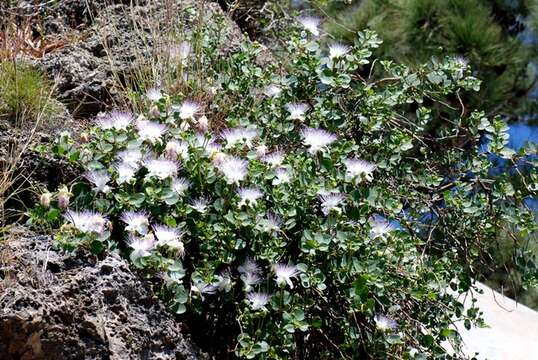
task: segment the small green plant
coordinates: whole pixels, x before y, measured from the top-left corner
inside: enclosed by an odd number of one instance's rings
[[[38,117],[47,118],[47,121],[53,122],[59,114],[60,108],[57,102],[53,98],[54,88],[54,84],[45,78],[42,72],[29,65],[18,62],[6,61],[0,62],[0,117],[8,120],[19,125],[23,122],[29,122],[31,127],[37,121]],[[48,124],[44,123],[40,125],[46,126]]]
[[[233,352],[240,358],[283,359],[362,359],[366,358],[441,359],[450,358],[442,344],[447,339],[459,350],[459,339],[452,322],[480,323],[479,311],[475,307],[465,310],[457,295],[467,293],[472,286],[473,268],[500,229],[500,219],[517,225],[518,232],[536,231],[523,200],[536,190],[536,171],[526,174],[528,187],[509,192],[507,177],[491,177],[491,154],[514,160],[525,157],[507,148],[506,124],[499,119],[488,119],[480,112],[465,112],[447,105],[444,97],[479,89],[480,81],[471,76],[467,63],[453,57],[411,68],[388,61],[372,60],[372,52],[382,43],[374,32],[359,32],[354,46],[331,44],[327,50],[319,41],[318,18],[300,18],[303,31],[293,30],[288,43],[285,70],[274,64],[262,68],[255,63],[261,47],[248,43],[205,73],[214,85],[212,97],[203,103],[181,93],[172,98],[156,86],[144,93],[149,104],[142,114],[115,111],[96,118],[96,125],[77,142],[64,135],[55,145],[53,151],[86,168],[86,179],[57,194],[45,195],[32,218],[63,213],[65,223],[55,237],[66,250],[84,246],[97,253],[107,250],[123,253],[144,274],[162,279],[159,293],[173,311],[185,316],[201,346],[218,358]],[[382,78],[360,76],[375,63]],[[207,46],[199,56],[214,56],[214,48]],[[487,138],[486,151],[481,151],[481,139]],[[69,194],[67,203],[60,204],[61,195]]]

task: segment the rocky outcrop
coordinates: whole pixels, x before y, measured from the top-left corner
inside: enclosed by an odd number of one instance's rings
[[[259,39],[262,33],[263,27],[260,23],[260,19],[263,17],[262,12],[268,1],[266,0],[216,0],[225,11],[229,11],[232,18],[238,25],[241,29],[249,35],[251,39]]]
[[[94,115],[117,97],[117,85],[136,71],[148,71],[139,67],[144,61],[154,56],[157,51],[167,50],[171,45],[162,42],[179,31],[188,34],[196,26],[218,22],[225,28],[221,31],[224,36],[222,52],[226,52],[237,47],[244,39],[238,26],[226,16],[218,4],[199,0],[111,1],[98,0],[80,1],[51,2],[41,6],[20,2],[19,6],[14,6],[10,11],[26,13],[38,12],[46,34],[60,39],[65,45],[38,58],[28,59],[36,66],[56,80],[58,92],[61,99],[70,104],[71,110],[76,112],[74,116],[83,116]]]
[[[6,239],[0,254],[0,356],[3,360],[81,360],[110,359],[114,360],[147,359],[183,359],[187,360],[204,359],[204,355],[182,335],[181,327],[158,301],[145,283],[129,270],[127,263],[117,255],[110,254],[100,260],[83,251],[70,255],[54,250],[50,238],[45,236],[35,236],[23,232],[19,234],[13,233]]]

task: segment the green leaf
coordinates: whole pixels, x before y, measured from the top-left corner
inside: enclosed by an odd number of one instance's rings
[[[145,200],[145,195],[142,193],[135,193],[137,194],[130,195],[128,199],[128,203],[133,206],[136,207],[141,207]]]

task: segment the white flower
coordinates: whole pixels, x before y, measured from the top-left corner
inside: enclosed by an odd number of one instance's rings
[[[455,76],[458,79],[464,78],[463,77],[468,66],[469,62],[467,59],[462,56],[456,56],[455,59],[455,61],[458,67],[458,69],[456,69]]]
[[[191,291],[193,292],[197,292],[203,294],[215,294],[217,290],[217,288],[215,285],[206,283],[202,281],[198,281],[198,282],[191,284]]]
[[[154,239],[150,236],[142,237],[138,237],[131,235],[128,239],[128,244],[133,250],[130,256],[134,260],[139,258],[146,257],[151,255],[151,251],[153,250],[155,246]]]
[[[376,165],[360,159],[345,159],[344,163],[346,167],[346,179],[350,180],[354,179],[358,177],[361,178],[363,177],[368,180],[371,180],[372,174],[376,169]]]
[[[207,211],[208,205],[208,201],[206,198],[200,197],[201,198],[194,199],[191,204],[190,206],[195,210],[200,213],[204,213]]]
[[[246,205],[250,206],[254,206],[257,204],[257,200],[263,196],[263,194],[259,189],[250,187],[248,188],[242,188],[238,189],[237,193],[239,194],[240,198],[239,207],[245,206]]]
[[[187,179],[179,177],[181,178],[174,178],[172,181],[172,190],[175,192],[179,195],[184,195],[190,186],[190,182]]]
[[[113,124],[109,114],[106,114],[102,115],[98,115],[96,119],[95,120],[97,127],[103,130],[108,130],[113,129]]]
[[[179,169],[179,166],[177,162],[161,158],[159,159],[150,159],[145,161],[144,165],[148,171],[147,178],[155,177],[159,179],[163,180],[170,177],[175,177]]]
[[[176,272],[167,272],[163,273],[160,273],[159,276],[165,283],[167,287],[169,287],[177,284],[181,284],[181,280],[183,277],[182,273]]]
[[[272,180],[272,185],[279,185],[285,183],[289,183],[291,180],[291,175],[288,169],[284,168],[277,168],[275,174],[276,172],[276,177]]]
[[[134,167],[130,164],[124,161],[114,164],[114,168],[115,170],[118,174],[116,181],[117,184],[129,183],[135,178],[135,174],[138,169]]]
[[[290,119],[295,120],[304,120],[304,115],[308,109],[309,108],[307,104],[301,103],[289,103],[285,106],[288,111],[290,115]]]
[[[172,228],[162,225],[153,225],[153,232],[157,240],[156,245],[160,247],[165,246],[178,250],[180,256],[184,256],[184,245],[182,239],[183,234],[180,230],[176,228]]]
[[[288,264],[284,264],[278,263],[273,265],[273,270],[275,274],[275,280],[277,285],[281,286],[282,284],[286,284],[293,288],[293,283],[291,279],[297,276],[300,272],[296,265]]]
[[[228,292],[231,290],[232,286],[232,282],[231,277],[229,271],[223,271],[221,274],[217,275],[217,281],[214,285],[218,290],[219,291],[224,292]]]
[[[282,90],[281,88],[273,84],[267,86],[263,91],[264,94],[269,97],[274,97],[279,96]]]
[[[146,91],[146,96],[150,101],[154,102],[158,102],[163,96],[161,92],[161,89],[157,87],[152,87]]]
[[[332,209],[338,212],[342,212],[339,206],[342,204],[345,197],[342,193],[336,193],[332,192],[334,193],[330,193],[322,195],[320,197],[322,203],[321,204],[322,211],[325,216],[329,215]]]
[[[281,151],[274,151],[276,152],[269,153],[262,157],[262,161],[268,164],[272,167],[276,167],[281,165],[284,159],[284,153]]]
[[[142,151],[138,148],[132,148],[130,149],[124,150],[118,153],[118,157],[125,163],[129,165],[135,169],[137,169],[142,160],[143,156]]]
[[[252,309],[253,310],[266,310],[266,307],[265,307],[268,303],[271,297],[270,295],[266,293],[256,292],[252,292],[247,294],[247,298],[249,302]]]
[[[240,158],[232,156],[227,156],[218,164],[218,168],[224,176],[228,184],[238,183],[243,180],[244,180],[248,173],[248,168],[249,162]]]
[[[228,148],[232,147],[238,143],[242,143],[248,147],[252,147],[252,140],[258,135],[256,130],[243,128],[239,127],[241,128],[226,129],[222,131],[221,136],[226,142],[226,147]]]
[[[126,130],[128,126],[129,126],[135,121],[133,114],[128,112],[113,111],[109,113],[102,116],[97,119],[97,125],[102,129],[106,130],[110,129],[121,130]]]
[[[167,143],[165,149],[166,156],[172,159],[177,159],[179,155],[184,160],[188,158],[188,144],[185,142],[172,140]]]
[[[221,150],[221,145],[217,143],[216,144],[216,139],[213,137],[208,138],[203,134],[197,134],[195,138],[195,144],[196,146],[204,149],[205,153],[208,157],[212,156],[216,153]]]
[[[133,123],[135,119],[133,114],[129,112],[128,112],[112,111],[109,116],[111,117],[113,125],[113,128],[117,130],[126,130],[128,126],[129,126]]]
[[[106,170],[102,170],[100,171],[92,171],[85,174],[86,179],[94,184],[95,186],[94,191],[99,192],[107,193],[112,189],[106,184],[112,179]]]
[[[227,154],[220,151],[216,151],[218,152],[213,153],[211,157],[212,162],[215,167],[218,168],[224,161],[228,156]]]
[[[461,67],[466,68],[469,64],[469,60],[464,57],[460,55],[455,57],[455,60]]]
[[[127,211],[122,214],[121,219],[126,225],[126,231],[133,233],[137,233],[142,235],[146,235],[148,230],[149,223],[148,214],[144,212]]]
[[[191,46],[188,42],[184,41],[179,44],[171,47],[170,46],[169,53],[170,59],[174,61],[179,61],[184,62],[189,56],[191,52]]]
[[[102,234],[106,230],[107,220],[104,216],[96,212],[92,211],[84,211],[78,212],[69,210],[64,216],[67,220],[73,224],[76,229],[83,233],[93,233]]]
[[[337,140],[337,136],[328,132],[322,129],[307,128],[302,129],[301,134],[303,138],[303,143],[310,148],[308,150],[312,155],[322,150],[332,143]]]
[[[321,23],[321,19],[316,17],[304,16],[305,17],[300,17],[298,20],[304,28],[315,36],[319,36],[319,31],[318,27]]]
[[[393,319],[385,315],[381,314],[376,314],[378,315],[375,315],[374,319],[376,326],[380,331],[384,332],[396,329],[398,326],[397,322]]]
[[[349,46],[338,43],[333,44],[329,45],[329,57],[332,59],[339,58],[347,54],[351,49]]]
[[[259,273],[249,272],[246,273],[242,274],[241,273],[240,277],[244,284],[244,289],[247,293],[253,289],[253,286],[259,284],[262,280]]]
[[[179,107],[175,106],[173,108],[174,111],[179,113],[179,117],[184,120],[187,119],[193,118],[196,113],[200,110],[201,106],[199,103],[193,101],[187,100],[186,99]]]
[[[276,214],[272,213],[268,213],[266,217],[259,220],[258,224],[259,224],[261,231],[271,233],[280,231],[280,228],[282,224],[282,220]]]
[[[167,131],[166,125],[157,122],[145,120],[139,120],[136,125],[140,139],[143,141],[148,141],[153,144],[160,140],[161,136]]]
[[[209,157],[210,157],[214,155],[220,151],[222,147],[221,146],[221,145],[215,142],[209,142],[204,146],[205,154]]]
[[[245,287],[245,291],[249,292],[252,290],[252,286],[258,284],[262,281],[261,276],[261,269],[257,263],[251,258],[247,258],[243,264],[238,267],[238,272],[240,273],[240,277],[243,282]]]
[[[373,239],[384,236],[394,230],[394,226],[389,222],[385,219],[381,217],[376,217],[372,220],[370,220],[370,235]]]
[[[194,146],[198,147],[199,148],[205,148],[207,143],[215,142],[217,140],[213,137],[208,137],[204,134],[200,133],[197,133],[194,140]]]
[[[260,267],[255,261],[255,260],[249,257],[250,258],[247,258],[243,264],[238,267],[238,272],[242,274],[249,273],[257,273],[257,274],[261,272],[261,268]]]

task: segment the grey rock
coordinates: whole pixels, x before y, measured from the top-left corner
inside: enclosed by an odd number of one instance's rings
[[[162,305],[143,281],[129,270],[128,264],[116,254],[109,254],[102,259],[98,259],[83,251],[70,255],[54,250],[50,237],[32,235],[21,229],[19,234],[12,232],[4,244],[0,256],[0,352],[2,360],[85,360],[106,359],[119,360],[142,359],[178,359],[193,360],[207,358],[182,333],[181,326]]]
[[[75,116],[94,115],[105,108],[108,103],[118,100],[115,82],[128,78],[139,69],[140,64],[151,57],[155,47],[152,37],[158,29],[160,41],[167,36],[167,27],[172,28],[178,21],[186,33],[192,31],[193,26],[199,26],[200,18],[189,16],[188,8],[195,8],[199,11],[203,22],[211,22],[221,18],[225,28],[223,32],[225,46],[220,51],[224,54],[238,47],[244,38],[238,26],[226,16],[218,4],[195,0],[171,0],[139,1],[132,4],[127,1],[116,1],[111,3],[100,0],[87,0],[88,6],[84,5],[85,1],[73,1],[57,2],[42,9],[45,29],[61,35],[76,33],[77,40],[59,50],[48,53],[40,59],[31,59],[35,65],[57,81],[60,98],[70,104],[70,108],[76,112]]]

